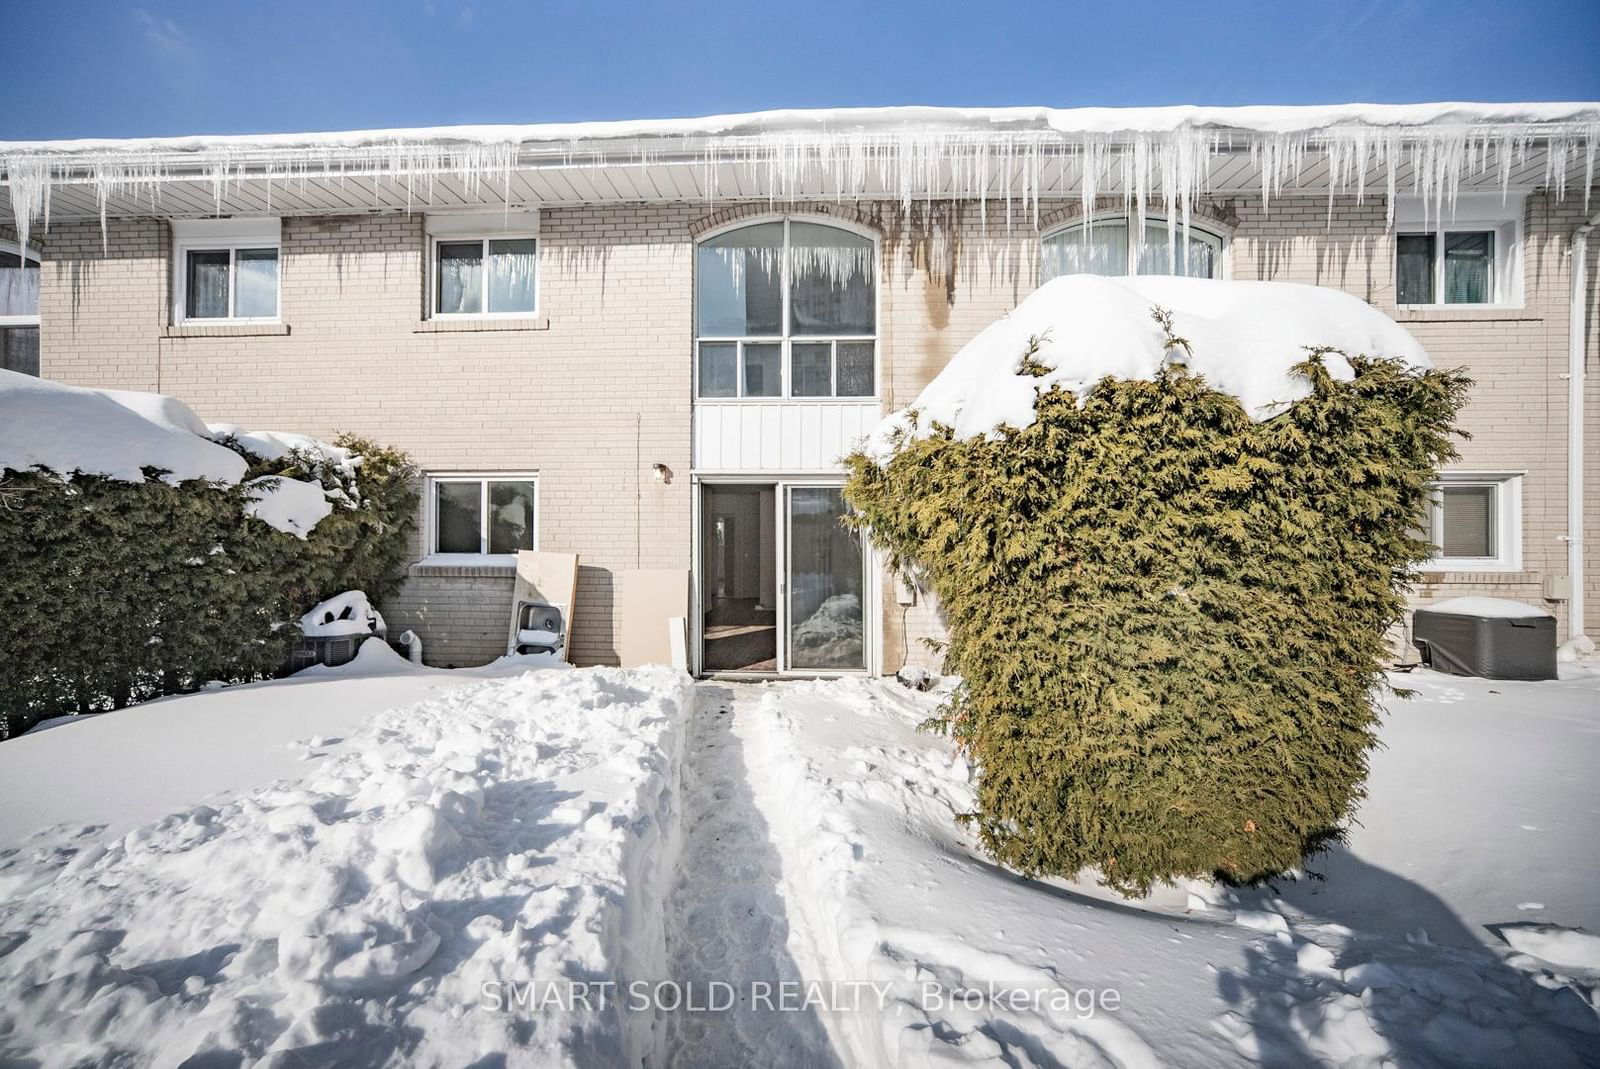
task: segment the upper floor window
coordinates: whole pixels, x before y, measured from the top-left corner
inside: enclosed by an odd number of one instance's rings
[[[696,250],[696,385],[700,398],[871,398],[876,394],[876,241],[838,226],[797,219],[785,219],[745,225],[704,240]]]
[[[501,316],[532,315],[536,310],[537,239],[533,237],[451,237],[434,239],[434,315],[439,316]]]
[[[538,308],[538,213],[524,209],[496,210],[427,215],[424,225],[429,238],[428,267],[428,315],[437,318],[525,318],[534,316]]]
[[[39,323],[40,262],[35,254],[12,245],[0,244],[0,369],[37,376],[40,370],[39,357],[40,340]]]
[[[1409,196],[1396,202],[1395,249],[1396,304],[1404,306],[1433,305],[1515,305],[1521,302],[1518,245],[1522,207],[1522,197],[1460,193],[1454,205],[1445,207],[1446,219],[1439,220],[1435,206]]]
[[[1190,226],[1187,242],[1183,241],[1183,226],[1156,219],[1145,220],[1143,238],[1134,255],[1133,242],[1138,227],[1128,219],[1112,218],[1080,224],[1049,234],[1042,240],[1041,282],[1066,274],[1091,274],[1117,277],[1133,275],[1175,275],[1204,278],[1219,278],[1222,270],[1223,238],[1198,227]]]
[[[174,220],[174,322],[210,323],[236,321],[273,321],[279,317],[280,261],[280,222],[276,219],[228,219],[220,220]]]

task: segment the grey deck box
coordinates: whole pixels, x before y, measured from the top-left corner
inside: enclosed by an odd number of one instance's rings
[[[1438,671],[1450,674],[1512,680],[1543,680],[1556,678],[1556,619],[1550,615],[1515,618],[1478,616],[1419,609],[1413,613],[1413,640],[1426,663]]]

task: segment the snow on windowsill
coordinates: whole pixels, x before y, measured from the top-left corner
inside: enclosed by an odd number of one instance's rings
[[[542,331],[550,329],[550,319],[546,316],[511,317],[487,317],[433,318],[419,321],[413,329],[413,333],[478,332],[487,331]]]
[[[291,332],[290,324],[280,322],[223,322],[219,323],[188,323],[167,325],[164,329],[164,336],[168,338],[265,336],[288,336]]]

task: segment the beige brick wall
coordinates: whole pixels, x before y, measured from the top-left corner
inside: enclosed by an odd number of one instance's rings
[[[620,568],[687,566],[690,540],[689,419],[690,246],[684,234],[702,209],[633,207],[547,211],[541,222],[539,301],[548,330],[420,333],[424,297],[424,233],[420,214],[286,219],[283,224],[281,310],[289,335],[168,337],[168,225],[156,220],[111,223],[105,254],[98,223],[53,226],[47,237],[41,301],[43,374],[83,385],[160,390],[183,399],[208,420],[329,435],[346,429],[401,446],[427,470],[538,471],[540,482],[540,547],[580,553],[582,560],[572,653],[585,662],[615,662],[617,644],[610,612],[613,577]],[[438,575],[419,568],[387,608],[392,628],[418,627],[433,663],[475,664],[503,652],[512,589],[509,574]],[[650,477],[656,461],[684,476],[664,486]]]
[[[579,552],[583,560],[573,653],[581,662],[615,661],[612,586],[621,568],[687,566],[690,558],[690,424],[693,237],[710,226],[783,208],[762,203],[545,209],[540,224],[539,302],[547,330],[420,332],[425,287],[423,218],[394,214],[284,220],[281,307],[289,334],[174,337],[168,329],[169,227],[160,220],[113,221],[103,240],[98,223],[56,224],[44,237],[42,364],[46,376],[85,385],[162,390],[186,400],[208,419],[326,434],[349,430],[399,445],[428,470],[539,471],[541,547]],[[1582,219],[1583,199],[1533,196],[1525,218],[1527,307],[1513,312],[1395,312],[1392,246],[1381,199],[1336,201],[1330,226],[1326,197],[1275,199],[1269,214],[1253,198],[1218,201],[1205,214],[1231,235],[1230,276],[1300,281],[1340,287],[1403,319],[1440,363],[1466,366],[1479,381],[1464,421],[1475,437],[1463,445],[1462,467],[1525,469],[1523,571],[1512,576],[1447,575],[1417,591],[1423,601],[1474,590],[1538,601],[1544,577],[1565,574],[1567,238]],[[804,210],[838,213],[884,236],[880,336],[886,407],[905,405],[964,343],[1035,288],[1040,246],[1030,217],[991,206],[866,204],[803,206]],[[472,664],[501,652],[512,584],[505,573],[455,574],[419,566],[387,608],[393,628],[418,627],[434,663]],[[924,602],[905,610],[885,585],[884,666],[893,671],[908,645],[912,662],[937,664],[917,640],[940,632],[937,609]],[[1590,379],[1590,531],[1600,527],[1600,375]],[[1040,210],[1044,230],[1075,215],[1066,202]],[[1591,618],[1600,613],[1600,561],[1590,567]],[[666,463],[678,477],[663,486],[650,478],[653,462]]]

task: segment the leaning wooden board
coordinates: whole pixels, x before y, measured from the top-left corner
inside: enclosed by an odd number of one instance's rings
[[[565,622],[565,643],[561,651],[563,658],[568,660],[574,625],[576,584],[579,558],[578,554],[525,550],[518,552],[508,640],[508,652],[515,652],[517,633],[517,607],[524,602],[537,602],[553,605],[559,609]]]
[[[688,616],[689,575],[686,568],[625,570],[620,573],[619,657],[622,667],[635,667],[651,664],[675,665],[682,656],[674,654],[671,620],[682,620]]]

